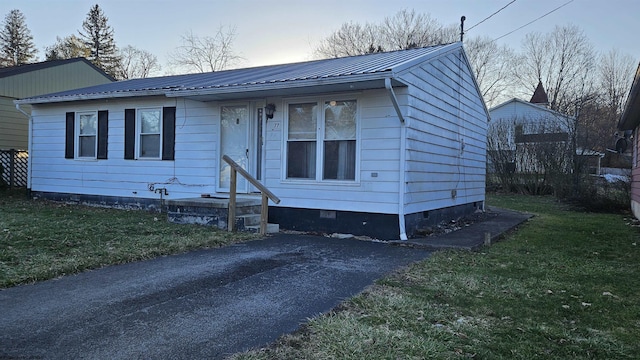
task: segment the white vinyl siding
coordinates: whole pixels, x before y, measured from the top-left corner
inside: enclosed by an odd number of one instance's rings
[[[277,104],[273,119],[263,119],[263,184],[283,201],[269,206],[390,214],[413,213],[468,203],[484,201],[485,164],[487,115],[468,68],[461,60],[461,50],[412,67],[395,75],[398,82],[409,86],[393,86],[400,108],[407,121],[402,124],[385,88],[310,97],[270,97],[257,101],[238,97],[233,103],[250,103],[250,121],[256,121],[256,109],[269,103]],[[33,105],[32,190],[37,191],[160,199],[160,195],[150,189],[163,187],[168,191],[167,199],[198,197],[202,194],[216,194],[220,167],[220,108],[229,102],[201,102],[180,98],[176,99],[159,96],[133,99],[115,99],[111,101],[85,101],[66,104]],[[176,106],[175,133],[175,161],[133,161],[124,159],[124,109],[159,109]],[[109,112],[108,159],[103,161],[69,161],[64,159],[65,113],[93,111],[98,108]],[[305,178],[287,178],[287,150],[289,141],[315,141],[315,173]],[[347,174],[347,164],[343,165],[342,173],[329,176],[343,179],[329,179],[324,176],[325,140],[348,143],[356,140],[354,153],[355,161],[353,174]],[[353,101],[357,103],[355,134],[350,124],[331,135],[327,132],[325,106],[330,101]],[[290,135],[288,121],[289,104],[316,104],[317,121],[313,139],[300,128],[300,137]],[[405,152],[401,153],[402,136],[406,133]],[[350,152],[349,145],[343,145],[343,156]],[[250,143],[256,143],[255,134],[250,134]],[[406,163],[399,163],[404,156]]]
[[[163,99],[136,99],[120,101],[108,104],[76,103],[71,106],[65,105],[34,106],[33,139],[31,152],[32,158],[32,190],[38,191],[126,197],[159,198],[150,188],[167,188],[169,194],[166,198],[198,197],[203,193],[215,194],[215,187],[218,169],[217,152],[217,140],[219,107],[217,105],[185,100],[177,103],[176,122],[175,161],[133,161],[124,159],[124,109],[140,107],[149,108],[158,108],[176,106],[176,102]],[[78,113],[94,110],[97,106],[109,112],[108,152],[110,158],[100,161],[68,161],[64,156],[65,122],[65,111],[74,110]]]
[[[413,213],[463,204],[484,201],[485,185],[487,115],[483,102],[475,88],[472,76],[461,57],[461,53],[453,53],[434,60],[427,64],[413,68],[401,77],[404,81],[410,84],[409,116],[407,134],[405,214]]]
[[[398,212],[399,150],[400,138],[399,121],[390,101],[388,94],[384,89],[364,91],[356,96],[352,94],[339,94],[322,99],[315,98],[270,99],[266,101],[276,103],[278,109],[286,109],[288,104],[314,102],[322,103],[333,100],[355,100],[357,104],[356,137],[357,146],[355,180],[322,180],[319,172],[315,181],[287,179],[285,170],[288,132],[286,111],[276,111],[274,118],[268,120],[265,126],[265,185],[283,201],[279,204],[269,206],[297,207],[311,209],[324,209],[393,214]],[[398,95],[401,102],[406,104],[406,91],[401,88]],[[322,168],[322,158],[318,157],[318,162]],[[321,141],[318,146],[323,146]]]

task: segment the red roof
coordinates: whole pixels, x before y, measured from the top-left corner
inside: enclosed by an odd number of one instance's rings
[[[539,82],[530,101],[530,103],[541,104],[548,104],[549,102],[548,97],[544,88],[540,79]]]

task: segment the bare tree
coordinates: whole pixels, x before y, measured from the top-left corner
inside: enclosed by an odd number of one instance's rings
[[[465,39],[465,49],[467,54],[475,76],[485,101],[489,107],[496,106],[499,100],[506,100],[504,98],[512,86],[513,82],[511,78],[512,73],[511,70],[515,64],[513,63],[514,53],[512,49],[505,45],[499,46],[492,40],[487,37],[477,37]]]
[[[351,22],[342,24],[340,28],[326,38],[322,40],[315,50],[317,56],[323,58],[333,58],[358,55],[369,53],[378,50],[383,51],[382,45],[380,41],[379,32],[379,27],[375,25],[367,23],[363,25]]]
[[[339,29],[321,41],[314,51],[318,58],[329,58],[358,55],[375,52],[398,50],[429,46],[439,44],[455,42],[459,36],[456,25],[444,26],[428,14],[420,14],[412,10],[402,10],[393,16],[385,18],[381,24],[360,24],[351,22],[343,24]]]
[[[428,14],[420,14],[412,10],[405,9],[400,11],[393,16],[385,18],[380,30],[383,39],[384,45],[389,50],[398,50],[429,46],[437,44],[450,43],[458,41],[459,33],[458,27],[454,25],[445,26]]]
[[[626,101],[627,94],[633,80],[635,72],[635,62],[631,56],[623,53],[616,49],[612,49],[607,53],[601,55],[598,67],[598,74],[599,86],[602,92],[603,99],[604,103],[614,111],[616,116],[621,114]]]
[[[564,193],[570,181],[568,181],[573,158],[571,148],[570,134],[568,133],[564,119],[551,116],[533,121],[519,117],[497,119],[489,124],[487,139],[488,171],[488,178],[490,182],[495,183],[506,190],[534,194]]]
[[[514,128],[514,124],[512,120],[500,119],[490,122],[487,134],[487,183],[500,186],[504,189],[513,190],[516,166],[515,161],[516,153],[515,155]]]
[[[548,94],[551,109],[562,112],[575,111],[576,101],[583,98],[590,88],[594,80],[595,66],[595,52],[591,44],[582,30],[575,26],[556,27],[552,32],[545,35],[537,33],[527,34],[523,43],[523,51],[517,62],[522,65],[517,67],[514,74],[523,88],[534,89],[540,79],[543,83]]]
[[[234,65],[243,58],[233,52],[233,42],[236,36],[236,27],[230,27],[220,26],[214,36],[200,36],[196,35],[191,31],[181,37],[182,43],[174,52],[170,54],[170,64],[178,69],[179,72],[190,73],[196,73],[211,72],[226,69]]]
[[[120,50],[121,65],[119,71],[119,78],[123,79],[144,78],[148,77],[155,72],[160,71],[161,67],[156,56],[147,51],[136,48],[130,45]]]
[[[45,56],[46,60],[55,60],[68,59],[80,57],[88,58],[92,51],[87,47],[81,39],[73,34],[64,38],[56,37],[56,43],[50,46],[45,48]]]

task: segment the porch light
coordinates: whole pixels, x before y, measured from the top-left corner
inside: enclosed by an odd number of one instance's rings
[[[275,104],[271,103],[270,103],[265,106],[265,110],[266,118],[268,119],[272,119],[274,115],[276,108]]]

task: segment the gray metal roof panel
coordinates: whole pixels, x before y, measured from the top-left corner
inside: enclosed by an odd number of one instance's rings
[[[114,97],[140,96],[192,90],[219,89],[238,87],[247,87],[271,84],[285,87],[291,85],[291,82],[343,78],[347,81],[356,81],[359,75],[377,74],[392,72],[394,68],[406,62],[432,54],[447,47],[455,45],[460,46],[456,44],[438,45],[429,47],[363,55],[286,64],[237,69],[206,73],[169,76],[128,80],[39,96],[17,101],[21,103],[33,103],[70,101],[80,98],[90,98],[94,99]]]

